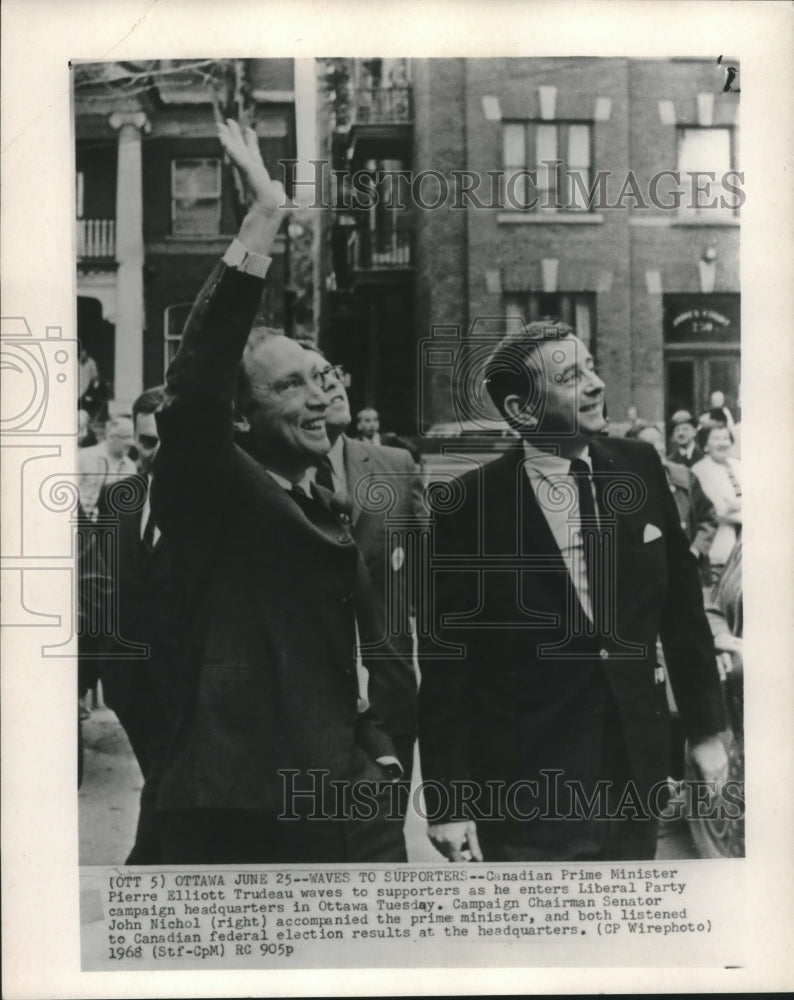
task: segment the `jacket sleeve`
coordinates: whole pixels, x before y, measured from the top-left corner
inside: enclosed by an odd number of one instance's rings
[[[471,733],[478,709],[473,688],[478,669],[470,650],[466,651],[467,636],[444,624],[447,616],[477,606],[476,581],[472,573],[445,569],[435,573],[431,572],[433,556],[458,556],[473,551],[471,511],[477,508],[476,502],[449,513],[437,513],[435,517],[429,566],[425,568],[430,606],[425,612],[430,634],[419,629],[419,660],[421,677],[418,706],[419,746],[428,820],[432,823],[450,819],[449,810],[456,797],[452,792],[453,783],[470,781],[472,776]],[[437,640],[448,645],[440,647]],[[461,654],[455,655],[456,646]]]
[[[666,484],[664,472],[656,454],[650,456],[654,466],[648,475],[663,497],[667,559],[667,586],[660,627],[660,635],[671,685],[687,737],[694,742],[723,731],[727,725],[722,690],[713,645],[712,635],[706,618],[696,561],[689,549],[687,539],[681,527],[673,496]]]
[[[206,538],[220,514],[229,485],[229,468],[234,451],[233,403],[239,363],[259,305],[264,284],[263,279],[240,273],[219,261],[198,296],[186,324],[179,351],[168,369],[164,402],[156,416],[161,443],[155,462],[151,505],[160,528],[169,535],[169,541],[183,548]]]
[[[416,696],[417,682],[412,663],[400,655],[387,640],[385,626],[378,602],[373,599],[372,584],[363,557],[359,556],[356,580],[356,613],[363,663],[368,673],[368,699],[370,706],[367,723],[395,740],[414,737],[416,732]],[[374,754],[367,748],[371,756],[381,756],[395,750],[384,750],[379,746]]]

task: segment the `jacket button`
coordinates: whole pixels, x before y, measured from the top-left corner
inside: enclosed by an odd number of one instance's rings
[[[350,537],[347,535],[341,535],[341,534],[337,536],[337,541],[341,543],[346,543],[350,541]]]
[[[609,653],[606,649],[602,648],[599,652],[599,655],[601,659],[605,660],[609,658]]]

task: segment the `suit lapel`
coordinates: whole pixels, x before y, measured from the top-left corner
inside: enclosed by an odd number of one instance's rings
[[[362,509],[356,497],[356,489],[359,482],[371,470],[370,457],[365,448],[361,447],[355,440],[344,437],[343,442],[343,454],[347,493],[347,499],[351,506],[352,525],[356,525],[362,513]]]
[[[504,458],[492,463],[492,480],[486,509],[495,513],[495,518],[490,525],[485,525],[486,538],[494,539],[498,550],[512,555],[532,552],[548,555],[560,552],[545,515],[537,501],[524,465],[524,448],[520,445],[505,454]]]

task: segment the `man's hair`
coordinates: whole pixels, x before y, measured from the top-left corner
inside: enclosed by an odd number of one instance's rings
[[[327,360],[327,356],[323,350],[313,341],[311,339],[304,337],[296,338],[296,343],[302,348],[307,351],[315,353]]]
[[[164,386],[160,385],[146,390],[134,401],[132,408],[132,419],[134,424],[138,415],[146,415],[154,413],[162,404],[164,397]]]
[[[537,380],[540,374],[540,365],[531,362],[540,344],[548,340],[559,340],[575,334],[573,328],[561,322],[549,320],[542,320],[528,324],[518,332],[509,334],[498,344],[486,363],[484,375],[488,394],[502,416],[507,417],[504,407],[506,396],[517,395],[527,404],[535,394]]]
[[[254,409],[256,402],[249,368],[251,355],[258,345],[268,338],[285,336],[284,331],[279,329],[265,326],[257,326],[252,328],[246,343],[241,360],[238,366],[234,399],[235,409],[239,414],[246,415]]]
[[[379,416],[377,409],[373,406],[368,405],[363,407],[357,412],[356,416],[357,420],[366,413],[372,412],[377,416]]]

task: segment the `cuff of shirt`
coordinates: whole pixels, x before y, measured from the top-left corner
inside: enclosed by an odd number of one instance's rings
[[[263,279],[266,277],[272,258],[260,254],[249,252],[243,243],[235,238],[226,251],[222,259],[227,266],[235,269],[239,272]]]
[[[403,769],[397,758],[391,755],[384,755],[376,758],[376,762],[386,769],[389,777],[391,781],[398,781],[403,775]]]

